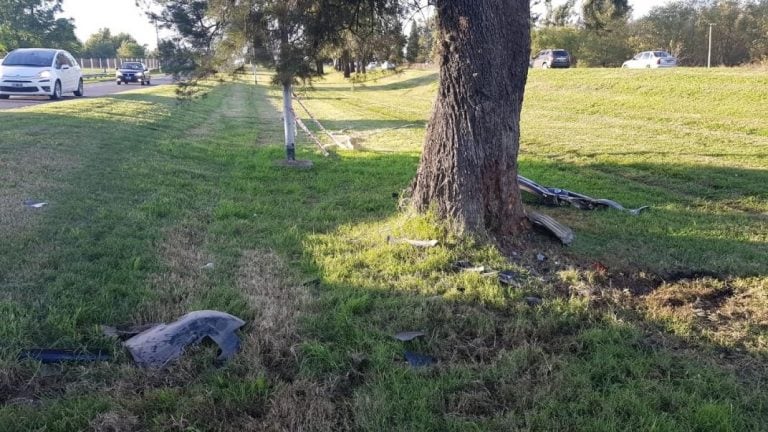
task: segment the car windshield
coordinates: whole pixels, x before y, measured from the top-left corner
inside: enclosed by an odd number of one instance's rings
[[[56,52],[52,50],[25,50],[23,51],[13,51],[3,60],[2,65],[5,66],[17,66],[42,67],[51,66]]]
[[[656,51],[655,53],[654,51],[654,55],[659,58],[667,57],[671,56],[666,52],[660,51]]]
[[[563,50],[555,50],[557,51],[553,51],[553,55],[558,56],[566,57],[568,56],[568,52]]]
[[[121,65],[121,69],[136,70],[143,70],[142,66],[138,63],[124,63]]]

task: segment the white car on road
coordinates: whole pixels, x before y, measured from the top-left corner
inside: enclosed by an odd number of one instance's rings
[[[624,62],[621,68],[660,68],[673,67],[677,66],[677,59],[665,51],[645,51],[637,54],[630,60]]]
[[[63,93],[73,92],[75,96],[82,96],[84,92],[81,68],[71,54],[64,50],[35,48],[16,49],[8,54],[0,64],[0,99],[8,99],[11,95],[26,96],[48,96],[52,99],[60,99]]]

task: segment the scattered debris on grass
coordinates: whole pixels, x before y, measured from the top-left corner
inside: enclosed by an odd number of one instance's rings
[[[215,268],[215,264],[212,262],[210,262],[206,264],[202,266],[201,265],[201,269],[206,270],[211,270]]]
[[[437,363],[437,359],[431,356],[412,352],[410,351],[405,351],[404,354],[406,360],[410,366],[416,368],[425,367],[433,365]]]
[[[618,210],[627,212],[633,215],[638,215],[644,210],[648,209],[650,206],[644,206],[634,209],[627,209],[620,204],[610,199],[597,199],[581,194],[562,189],[544,187],[529,179],[518,175],[518,185],[521,190],[536,196],[541,200],[547,204],[557,206],[565,204],[569,204],[579,209],[586,210],[593,210],[599,208],[612,208]]]
[[[194,345],[206,338],[212,339],[219,347],[221,352],[216,361],[222,362],[231,358],[239,349],[240,341],[235,332],[246,323],[243,320],[223,312],[204,310],[188,313],[173,323],[167,324],[160,324],[132,337],[124,342],[136,363],[141,367],[158,368],[179,357],[187,346]]]
[[[411,341],[417,338],[420,338],[426,336],[426,333],[421,331],[405,331],[396,333],[393,337],[398,340],[404,342]]]
[[[537,296],[528,296],[524,298],[524,300],[527,305],[532,307],[541,305],[543,303],[543,299]]]
[[[487,270],[485,266],[476,266],[469,261],[465,260],[460,260],[452,263],[451,267],[455,270],[459,271],[475,273],[483,273]]]
[[[499,272],[498,276],[500,284],[509,285],[518,285],[519,281],[520,273],[510,270],[506,270]]]
[[[29,200],[24,200],[23,205],[29,208],[33,208],[38,209],[48,205],[48,203],[43,201],[31,199]]]

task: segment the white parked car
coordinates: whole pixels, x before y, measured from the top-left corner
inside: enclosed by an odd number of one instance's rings
[[[393,70],[396,68],[395,64],[388,61],[384,61],[383,63],[382,61],[381,68],[383,70]]]
[[[677,66],[677,59],[665,51],[648,51],[639,53],[633,57],[634,58],[623,63],[622,68],[660,68],[673,67]]]
[[[64,50],[35,48],[16,49],[8,54],[0,64],[0,99],[7,99],[13,95],[29,96],[36,95],[48,96],[52,99],[60,99],[63,93],[73,92],[75,96],[83,96],[84,92],[81,68],[71,54]]]

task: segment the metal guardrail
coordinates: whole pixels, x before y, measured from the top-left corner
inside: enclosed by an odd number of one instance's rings
[[[114,76],[114,74],[108,73],[98,73],[96,74],[83,74],[81,78],[88,79],[105,78]]]

